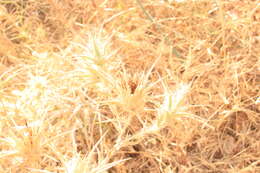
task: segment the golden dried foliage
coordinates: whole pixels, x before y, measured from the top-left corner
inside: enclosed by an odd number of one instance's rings
[[[260,7],[258,1],[250,0],[243,1],[209,0],[137,0],[133,1],[115,0],[36,0],[0,0],[0,173],[26,173],[30,172],[63,173],[133,173],[138,172],[161,173],[191,173],[196,172],[207,173],[255,173],[260,172],[260,89],[260,36]]]

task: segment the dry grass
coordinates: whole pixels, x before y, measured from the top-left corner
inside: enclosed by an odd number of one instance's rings
[[[7,173],[117,173],[238,173],[260,173],[260,93],[259,89],[260,79],[260,35],[260,9],[259,2],[255,0],[215,0],[138,0],[134,1],[116,0],[0,0],[0,131],[0,173]]]

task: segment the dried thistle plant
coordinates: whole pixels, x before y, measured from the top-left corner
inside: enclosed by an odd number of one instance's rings
[[[141,172],[232,172],[251,173],[260,172],[259,160],[260,156],[259,139],[260,110],[259,105],[259,46],[259,3],[253,0],[243,1],[206,0],[202,1],[184,0],[170,0],[166,1],[144,0],[131,1],[115,0],[78,1],[62,0],[35,1],[31,0],[1,0],[0,6],[0,173],[30,173],[41,172],[50,173],[59,172],[63,173],[94,172],[114,173]]]

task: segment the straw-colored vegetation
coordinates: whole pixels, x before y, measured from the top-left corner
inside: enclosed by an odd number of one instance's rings
[[[260,173],[260,70],[260,6],[258,0],[41,0],[0,0],[0,156],[0,173],[161,173]]]

